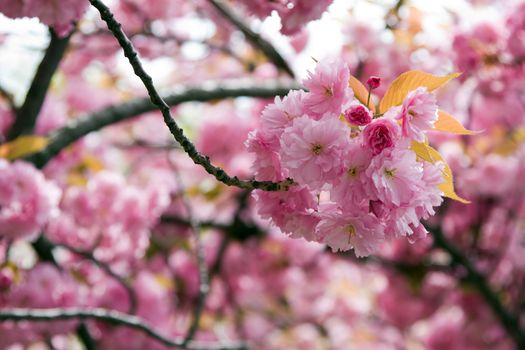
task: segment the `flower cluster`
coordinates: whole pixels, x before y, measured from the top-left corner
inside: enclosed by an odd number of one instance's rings
[[[282,99],[278,97],[262,113],[260,128],[251,133],[247,143],[248,149],[256,155],[254,169],[257,179],[279,181],[290,177],[298,184],[289,191],[280,193],[256,192],[259,214],[269,219],[283,231],[294,236],[328,244],[334,251],[354,249],[357,256],[365,256],[376,250],[385,240],[401,236],[419,237],[427,232],[420,221],[434,214],[433,207],[442,204],[442,192],[438,187],[443,181],[444,162],[432,162],[419,157],[412,147],[415,142],[425,145],[427,131],[433,128],[438,116],[436,98],[425,86],[409,91],[399,106],[393,105],[386,112],[374,115],[369,98],[356,95],[349,83],[351,72],[343,61],[328,60],[319,63],[316,69],[303,83],[309,92],[293,91]],[[375,76],[368,84],[368,92],[379,86],[379,80]],[[360,93],[367,90],[363,85]]]
[[[280,16],[282,24],[281,32],[286,35],[292,35],[297,33],[303,28],[305,23],[314,20],[319,19],[324,12],[333,1],[334,0],[318,0],[314,1],[310,0],[282,0],[278,1],[260,0],[247,0],[238,2],[247,7],[250,12],[262,18],[270,16],[272,11],[276,11]]]
[[[88,4],[87,0],[43,0],[27,0],[23,1],[17,0],[8,0],[0,2],[0,12],[7,16],[12,18],[29,17],[38,17],[42,23],[52,27],[59,36],[65,36],[73,29],[75,21],[78,21],[85,11]]]
[[[47,223],[49,219],[55,217],[58,213],[58,205],[61,193],[60,189],[53,183],[45,179],[42,173],[26,162],[18,161],[13,163],[9,163],[4,159],[0,157],[0,239],[5,238],[12,240],[22,238],[34,238]]]

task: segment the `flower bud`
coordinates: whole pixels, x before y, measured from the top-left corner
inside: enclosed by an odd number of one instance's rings
[[[370,76],[366,83],[369,89],[372,90],[376,89],[380,86],[381,82],[381,80],[379,77],[375,76]]]
[[[344,112],[344,116],[347,121],[351,124],[355,125],[362,126],[369,124],[372,120],[372,115],[369,109],[359,103],[358,105],[354,105],[350,107]]]

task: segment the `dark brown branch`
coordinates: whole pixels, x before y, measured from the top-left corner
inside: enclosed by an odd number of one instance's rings
[[[525,334],[521,328],[519,318],[512,315],[505,307],[495,291],[491,287],[488,282],[486,277],[480,273],[466,255],[463,254],[460,249],[447,239],[440,228],[428,228],[434,239],[434,245],[444,250],[450,255],[453,265],[461,266],[465,269],[467,274],[465,280],[473,286],[481,295],[507,332],[514,341],[516,345],[517,349],[525,349]]]
[[[0,310],[0,321],[46,321],[69,320],[73,319],[84,320],[92,319],[109,323],[114,325],[127,327],[135,329],[144,333],[153,339],[169,347],[177,347],[185,349],[204,350],[243,350],[248,348],[244,344],[238,343],[221,344],[206,342],[191,342],[187,345],[183,345],[183,340],[178,338],[172,339],[165,336],[159,333],[149,326],[146,321],[136,316],[131,315],[112,310],[97,308],[84,309],[80,308],[70,308],[64,309],[60,308],[42,309],[22,309],[15,308]]]
[[[65,38],[61,38],[56,35],[52,29],[50,29],[50,43],[41,62],[38,67],[30,87],[26,95],[25,100],[21,107],[17,110],[15,122],[9,132],[8,139],[11,140],[23,134],[31,134],[36,124],[37,118],[46,97],[51,80],[61,61],[68,46],[71,34]]]
[[[42,168],[63,149],[88,134],[118,122],[130,119],[144,113],[153,111],[157,109],[151,102],[148,97],[134,99],[118,105],[110,106],[96,112],[90,113],[76,119],[53,134],[49,143],[46,148],[26,158],[36,166]],[[243,80],[235,80],[221,83],[213,82],[207,82],[198,87],[176,87],[163,96],[167,104],[173,107],[186,102],[204,102],[222,99],[240,97],[271,98],[287,94],[290,90],[300,88],[294,84],[259,83]]]
[[[109,8],[104,3],[99,0],[90,0],[90,2],[99,12],[102,18],[121,46],[136,76],[140,78],[148,92],[151,101],[161,112],[166,125],[175,139],[194,162],[196,164],[202,166],[205,171],[212,175],[219,181],[229,186],[234,186],[247,189],[261,189],[269,191],[275,191],[286,190],[294,183],[291,179],[278,183],[267,181],[245,180],[241,180],[235,176],[230,176],[222,169],[211,164],[209,157],[205,156],[198,152],[193,143],[185,136],[183,131],[172,117],[169,106],[156,90],[152,79],[144,69],[136,51],[131,42],[122,29],[121,23],[117,22]]]
[[[248,27],[239,16],[235,15],[227,6],[216,0],[208,0],[211,5],[226,19],[241,31],[249,41],[265,55],[277,68],[282,70],[287,73],[290,77],[294,78],[295,76],[292,70],[286,61],[275,48],[272,44],[263,38]]]

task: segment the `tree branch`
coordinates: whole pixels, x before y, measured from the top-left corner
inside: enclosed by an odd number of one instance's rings
[[[38,67],[35,75],[22,105],[16,112],[16,118],[7,138],[10,140],[14,139],[22,134],[31,134],[36,124],[37,118],[45,99],[51,80],[61,61],[67,48],[71,34],[64,38],[58,37],[51,28],[50,31],[50,43],[41,62]]]
[[[205,350],[242,350],[247,349],[246,345],[239,343],[220,344],[214,343],[193,341],[186,345],[183,345],[183,340],[178,338],[172,339],[162,335],[149,326],[146,321],[138,317],[116,311],[99,308],[84,309],[80,308],[70,308],[64,309],[60,308],[40,309],[28,309],[15,308],[0,310],[0,321],[47,321],[68,320],[73,319],[84,320],[91,319],[110,323],[119,326],[124,326],[135,329],[144,333],[150,337],[169,347],[179,347],[184,349]]]
[[[77,326],[76,331],[76,333],[78,337],[84,346],[85,350],[96,350],[97,345],[90,333],[89,330],[84,322],[82,322]]]
[[[87,114],[76,119],[52,134],[49,144],[42,150],[25,158],[39,168],[43,168],[50,160],[66,147],[88,134],[118,122],[130,119],[147,112],[155,111],[157,107],[153,105],[148,97],[143,97],[119,104],[111,106],[95,112]],[[272,98],[276,96],[283,96],[293,89],[297,89],[300,87],[294,84],[256,83],[244,80],[236,80],[222,83],[208,82],[199,87],[177,87],[173,89],[163,97],[168,105],[173,107],[186,102],[204,102],[222,99],[240,97]]]
[[[99,0],[90,0],[90,2],[99,12],[102,18],[121,46],[133,69],[136,76],[140,78],[147,90],[151,101],[161,112],[165,123],[175,139],[194,162],[194,163],[202,166],[208,173],[212,175],[219,181],[229,186],[234,186],[247,189],[260,189],[271,191],[286,190],[293,184],[293,180],[289,179],[285,181],[278,183],[268,181],[244,180],[240,180],[236,176],[232,177],[222,169],[211,164],[209,158],[199,153],[191,141],[185,136],[183,131],[174,120],[171,114],[169,106],[159,94],[154,85],[152,79],[144,69],[136,51],[131,42],[123,31],[119,22],[116,21],[113,14],[107,6]]]
[[[434,238],[434,245],[446,251],[450,255],[453,265],[461,266],[467,271],[466,281],[470,283],[481,295],[500,322],[514,341],[518,349],[525,349],[525,335],[520,326],[519,318],[515,317],[505,308],[497,294],[491,287],[487,281],[486,277],[479,272],[468,258],[467,256],[462,253],[460,249],[447,239],[440,228],[428,228]]]
[[[251,43],[263,53],[277,68],[282,70],[288,74],[292,78],[296,78],[292,70],[286,61],[269,41],[266,40],[249,28],[240,17],[233,13],[227,6],[216,0],[208,0],[211,5],[227,20],[239,29]]]

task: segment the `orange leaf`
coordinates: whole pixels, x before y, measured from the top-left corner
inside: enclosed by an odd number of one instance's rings
[[[46,147],[48,143],[48,138],[40,136],[25,135],[21,136],[10,142],[0,145],[0,156],[9,160],[13,160],[39,151]]]
[[[463,135],[471,135],[480,133],[480,131],[472,131],[467,129],[456,119],[451,115],[446,112],[440,110],[438,113],[438,119],[435,124],[434,128],[431,130],[437,131],[446,132],[454,134]]]
[[[412,149],[416,154],[420,158],[431,163],[435,163],[439,161],[444,162],[444,168],[442,174],[444,182],[437,187],[442,191],[444,196],[460,202],[466,204],[471,202],[457,195],[454,188],[453,177],[452,171],[439,152],[427,144],[425,143],[421,143],[413,142]]]
[[[453,73],[446,76],[437,76],[421,71],[413,70],[403,73],[394,80],[387,90],[380,103],[379,108],[379,113],[384,113],[391,107],[400,105],[409,92],[418,88],[419,87],[426,87],[428,91],[432,91],[442,86],[452,79],[460,75],[460,73]]]

